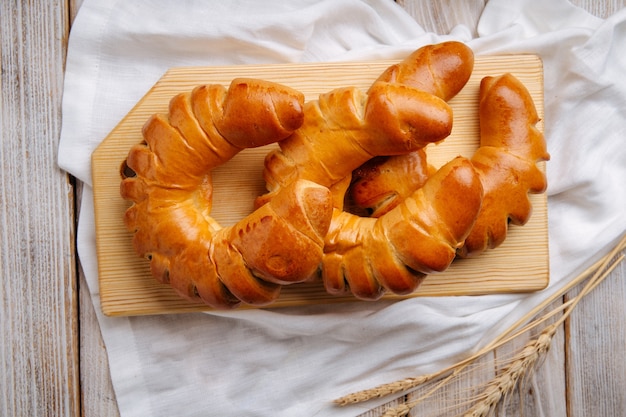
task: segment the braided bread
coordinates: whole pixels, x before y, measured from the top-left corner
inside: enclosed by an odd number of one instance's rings
[[[303,94],[284,86],[254,79],[235,79],[227,89],[219,85],[202,85],[187,93],[179,94],[171,100],[168,115],[156,114],[147,121],[143,129],[144,142],[131,148],[121,168],[120,196],[133,202],[125,213],[125,225],[134,234],[133,242],[136,252],[149,260],[152,275],[161,282],[170,284],[182,297],[195,301],[202,301],[214,308],[232,308],[240,304],[265,305],[277,299],[281,285],[305,281],[314,274],[322,257],[323,239],[329,226],[332,207],[330,193],[327,188],[306,180],[295,181],[276,195],[275,199],[232,226],[222,228],[210,215],[212,198],[211,170],[227,161],[244,148],[261,146],[286,138],[303,123]]]
[[[385,290],[400,294],[411,291],[411,287],[419,284],[419,274],[412,273],[411,269],[424,274],[447,269],[447,263],[441,263],[438,269],[427,256],[437,254],[436,245],[427,239],[434,234],[419,235],[409,226],[413,223],[432,225],[441,220],[438,212],[431,223],[415,220],[416,213],[423,216],[439,206],[443,198],[452,198],[448,195],[426,196],[439,181],[443,171],[449,169],[450,162],[429,178],[424,153],[413,152],[409,155],[395,157],[380,164],[377,169],[361,178],[366,184],[351,191],[363,194],[374,191],[371,199],[356,200],[364,207],[372,207],[379,219],[357,218],[350,214],[334,212],[324,251],[323,276],[327,290],[332,293],[340,293],[349,290],[359,298],[378,298]],[[524,85],[510,73],[497,77],[485,77],[480,84],[479,122],[480,126],[480,146],[470,160],[472,175],[479,180],[483,195],[478,205],[463,199],[445,203],[448,210],[473,210],[474,219],[465,218],[467,229],[457,235],[457,255],[464,257],[476,256],[488,248],[496,248],[506,239],[508,223],[524,225],[530,217],[532,209],[528,194],[544,192],[547,186],[545,175],[536,163],[549,159],[544,137],[536,127],[539,120],[533,101]],[[418,178],[405,187],[395,187],[390,184],[408,184],[400,179],[414,174]],[[418,195],[419,208],[411,211],[406,206],[412,207]],[[403,196],[413,188],[418,190],[401,202]],[[445,257],[435,258],[452,260],[454,256],[450,250]],[[394,201],[390,204],[388,195],[393,192]],[[407,163],[409,157],[415,158],[417,162]],[[426,257],[426,262],[410,264]],[[428,178],[421,189],[419,184]],[[400,205],[390,211],[389,206]],[[359,187],[359,180],[352,186]]]
[[[386,290],[398,294],[406,294],[415,290],[427,274],[446,270],[455,257],[455,251],[465,239],[480,209],[483,192],[478,174],[467,158],[458,157],[442,167],[419,188],[392,210],[378,218],[362,217],[335,209],[330,228],[325,240],[322,274],[326,290],[332,294],[342,294],[350,290],[358,299],[377,300]]]
[[[379,217],[398,205],[414,191],[423,185],[427,178],[434,172],[434,168],[427,163],[426,154],[422,148],[415,151],[398,155],[373,158],[354,171],[351,185],[347,193],[354,211],[359,209],[373,217]],[[456,42],[446,42],[418,49],[401,62],[391,66],[379,76],[378,81],[395,82],[405,84],[433,94],[446,101],[452,99],[465,85],[471,74],[473,67],[473,52],[463,44]]]

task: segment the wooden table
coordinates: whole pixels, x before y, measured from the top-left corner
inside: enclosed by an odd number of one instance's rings
[[[64,66],[72,20],[80,5],[80,0],[21,1],[9,0],[0,4],[1,79],[0,124],[2,139],[0,147],[1,174],[0,179],[0,231],[2,251],[0,259],[0,382],[0,416],[56,416],[114,417],[119,415],[110,380],[106,353],[90,299],[75,251],[77,209],[80,196],[80,184],[57,167],[56,158],[60,132]],[[498,415],[517,416],[626,416],[626,288],[626,275],[622,264],[596,290],[585,298],[559,330],[544,363],[523,385],[519,395],[510,398],[499,407]],[[447,34],[454,25],[462,23],[474,28],[485,4],[483,0],[464,1],[398,1],[425,29]],[[606,17],[626,5],[624,0],[577,0],[573,2],[601,17]],[[482,367],[464,376],[453,389],[459,391],[481,377]],[[519,349],[519,344],[509,343],[495,352],[497,358]],[[441,404],[454,391],[441,394]],[[573,297],[579,289],[575,288],[563,298]],[[377,415],[376,409],[366,415]]]

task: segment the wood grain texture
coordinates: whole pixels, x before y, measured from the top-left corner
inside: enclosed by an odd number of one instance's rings
[[[626,374],[623,370],[623,359],[626,354],[626,343],[612,343],[613,351],[596,354],[594,339],[587,329],[602,328],[601,334],[606,335],[623,332],[619,321],[626,319],[625,313],[615,315],[616,320],[604,320],[606,311],[598,311],[594,307],[601,309],[606,306],[584,307],[592,301],[583,300],[565,326],[561,329],[553,341],[547,358],[539,369],[521,389],[516,397],[509,398],[499,406],[496,415],[514,417],[544,417],[573,417],[595,415],[626,415],[624,406],[626,387]],[[429,0],[423,1],[398,1],[423,28],[445,35],[457,24],[464,24],[475,31],[481,11],[475,9],[482,1],[474,1],[447,7],[442,14],[440,8],[443,2]],[[573,4],[601,18],[606,18],[626,6],[626,0],[572,0]],[[598,300],[614,300],[623,306],[623,265],[621,271],[615,271],[594,293]],[[510,343],[496,350],[496,355],[501,357],[515,353],[518,343]],[[432,17],[436,15],[450,16],[458,13],[463,14],[451,21]],[[431,409],[431,413],[421,415],[447,415]],[[476,376],[468,375],[470,379]]]
[[[80,312],[80,363],[81,373],[80,377],[81,391],[81,414],[85,416],[103,417],[112,416],[117,416],[119,413],[109,371],[107,352],[102,337],[88,287],[81,268],[80,271],[81,278],[79,282]]]
[[[589,0],[570,0],[572,4],[583,9],[587,11],[593,15],[602,18],[606,18],[623,8],[626,7],[626,0],[605,0],[601,1]]]
[[[80,377],[80,412],[74,415],[93,417],[119,417],[119,412],[109,370],[109,364],[105,345],[103,340],[87,283],[82,269],[78,263],[77,267],[79,308],[78,314],[79,318],[79,342],[80,352],[79,359]],[[70,24],[72,24],[82,4],[82,0],[68,0]],[[76,209],[75,218],[79,219],[83,184],[79,181],[75,183]]]
[[[0,146],[0,240],[2,247],[0,258],[0,358],[0,416],[70,416],[79,414],[77,303],[74,245],[73,193],[68,176],[56,166],[56,156],[60,129],[64,63],[69,25],[66,1],[26,2],[17,0],[0,2],[0,37],[2,58],[0,130],[3,134]]]
[[[461,1],[449,0],[437,1],[429,0],[425,1],[407,0],[397,0],[396,2],[401,6],[428,32],[433,32],[439,34],[448,34],[455,26],[464,25],[468,27],[475,37],[477,23],[486,3],[486,0],[473,0]]]
[[[568,408],[568,417],[597,416],[626,416],[626,363],[625,359],[626,343],[626,328],[623,321],[626,316],[626,267],[623,261],[613,272],[611,278],[600,287],[585,297],[566,323],[566,329],[568,340],[565,351],[566,355],[566,372]],[[579,292],[578,288],[568,294],[567,298],[574,298]]]
[[[29,265],[22,252],[40,255],[42,246],[32,241],[51,237],[50,228],[58,229],[66,241],[56,245],[71,249],[73,238],[63,231],[70,227],[63,219],[55,225],[46,225],[16,214],[16,201],[28,205],[21,186],[33,187],[33,177],[43,190],[56,190],[59,186],[57,172],[46,163],[23,162],[29,158],[43,158],[33,154],[39,152],[52,158],[50,150],[59,140],[52,130],[37,138],[37,143],[28,144],[22,131],[42,131],[41,116],[49,119],[43,126],[59,125],[61,116],[58,106],[38,106],[32,103],[27,107],[40,109],[40,117],[34,119],[15,96],[50,94],[49,100],[58,103],[64,68],[55,60],[50,58],[51,49],[65,49],[66,30],[54,29],[65,25],[67,6],[60,1],[26,3],[18,0],[8,0],[0,3],[0,39],[2,55],[1,102],[0,187],[0,235],[4,244],[0,262],[0,278],[5,283],[0,291],[0,385],[4,388],[0,398],[0,415],[41,415],[103,417],[119,417],[111,385],[106,354],[84,278],[80,280],[80,377],[82,408],[76,408],[78,384],[68,387],[62,377],[54,378],[50,374],[71,375],[77,372],[76,361],[78,338],[75,328],[60,332],[66,325],[67,317],[59,318],[58,309],[71,310],[76,283],[59,277],[60,266]],[[553,342],[550,354],[530,386],[521,397],[521,407],[505,406],[498,412],[498,416],[525,417],[564,416],[565,412],[557,404],[569,400],[569,417],[587,416],[598,401],[610,403],[604,415],[626,415],[616,404],[623,399],[626,386],[621,365],[626,354],[626,343],[610,344],[612,350],[608,356],[593,353],[593,349],[606,350],[608,338],[600,335],[600,344],[593,339],[591,330],[601,328],[610,333],[620,329],[626,316],[606,317],[607,306],[597,302],[618,299],[624,279],[623,265],[620,276],[616,271],[595,292],[596,302],[579,305],[583,308],[574,312],[566,333],[557,343]],[[424,29],[444,34],[459,23],[474,29],[481,13],[470,4],[480,5],[484,1],[457,2],[433,0],[398,0]],[[44,284],[24,283],[35,274],[47,280],[62,280],[69,302],[61,308],[58,299],[43,298],[38,292],[44,289]],[[572,0],[578,5],[600,17],[607,17],[626,5],[623,0]],[[55,198],[49,202],[34,198],[38,213],[45,211],[67,214]],[[41,47],[36,57],[17,60],[18,48]],[[51,250],[60,256],[48,256],[65,265],[73,258],[73,251]],[[25,79],[22,74],[33,76],[31,64],[44,68],[28,86],[15,87]],[[51,332],[35,336],[31,326],[34,317],[43,318],[45,325],[39,328]],[[568,396],[563,392],[560,383],[553,389],[552,378],[562,379],[567,375]],[[69,0],[72,19],[82,0]],[[30,169],[29,179],[6,177]],[[364,413],[368,417],[378,416],[384,407]],[[441,415],[440,409],[432,408],[425,415]],[[31,230],[30,237],[20,241],[16,236],[25,236],[24,230]],[[28,305],[33,301],[47,302],[38,308]],[[60,188],[68,189],[67,181],[63,177]],[[11,208],[5,208],[5,201],[14,202]],[[32,371],[45,368],[46,373]],[[611,388],[601,389],[607,382]],[[9,242],[15,249],[7,250]],[[503,348],[498,356],[507,354]],[[68,278],[76,273],[67,271]],[[14,165],[9,172],[9,160]],[[566,345],[568,357],[564,359]]]
[[[562,325],[553,338],[551,348],[538,366],[525,377],[511,395],[499,404],[496,410],[496,416],[502,417],[509,416],[538,416],[565,417],[567,404],[565,395],[566,385],[564,371],[565,356],[563,348],[565,341],[565,333]],[[522,349],[529,340],[537,338],[542,328],[531,331],[519,337],[502,347],[494,351],[494,361],[491,366],[499,366],[499,362],[503,362]],[[538,316],[557,308],[562,304],[562,300],[557,300],[545,308]],[[546,323],[553,323],[559,317],[557,316]]]
[[[135,255],[130,236],[123,223],[124,211],[130,205],[119,196],[119,169],[131,146],[142,142],[141,129],[153,113],[166,113],[170,99],[180,92],[190,91],[197,85],[214,83],[228,85],[234,77],[260,78],[282,83],[303,92],[307,101],[317,99],[318,95],[334,88],[352,85],[365,90],[393,61],[369,61],[357,63],[259,65],[171,69],[159,81],[107,136],[93,154],[92,165],[100,289],[102,308],[106,315],[126,315],[155,314],[208,310],[209,306],[189,303],[179,298],[170,287],[159,283],[150,275],[149,263]],[[472,259],[455,261],[445,272],[429,276],[415,292],[407,296],[384,295],[385,300],[419,296],[462,295],[534,291],[545,288],[549,281],[547,198],[543,194],[531,196],[533,215],[524,227],[511,226],[506,241],[499,248]],[[454,126],[451,134],[443,143],[427,148],[428,162],[438,167],[460,154],[470,158],[479,145],[477,108],[479,84],[483,77],[511,72],[529,89],[541,120],[543,116],[543,74],[541,61],[534,55],[507,55],[503,56],[477,57],[472,75],[466,86],[450,103],[454,111]],[[273,146],[247,149],[225,164],[212,171],[214,190],[212,216],[223,225],[233,224],[251,212],[254,198],[266,192],[262,174],[264,157]],[[325,290],[320,280],[311,283],[283,286],[279,299],[267,308],[273,308],[311,304],[357,301],[353,296],[331,296]],[[541,122],[536,126],[542,130]]]

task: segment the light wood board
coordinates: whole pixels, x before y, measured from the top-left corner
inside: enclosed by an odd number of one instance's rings
[[[135,254],[131,241],[132,237],[123,224],[123,214],[130,204],[119,196],[119,168],[132,145],[141,141],[141,128],[152,113],[166,113],[169,100],[177,93],[190,90],[198,84],[218,83],[227,86],[235,77],[255,77],[282,83],[302,91],[307,100],[315,100],[318,94],[334,88],[353,85],[365,89],[388,65],[397,62],[388,60],[350,63],[331,63],[172,68],[160,80],[111,132],[93,153],[92,165],[100,294],[103,312],[107,315],[143,315],[211,310],[206,305],[191,303],[179,297],[169,286],[158,283],[150,275],[148,262]],[[545,194],[531,196],[534,210],[530,221],[523,227],[511,226],[505,244],[474,259],[455,260],[449,269],[442,273],[429,276],[415,293],[407,296],[386,295],[383,299],[396,299],[419,296],[471,295],[536,291],[545,288],[549,281],[548,226],[547,199]],[[485,76],[510,72],[524,83],[533,97],[541,120],[537,127],[543,131],[543,70],[541,60],[533,55],[477,56],[473,74],[463,91],[450,102],[454,112],[454,125],[452,133],[443,143],[428,148],[429,163],[438,166],[458,155],[471,156],[478,146],[478,123],[477,114],[479,81]],[[265,190],[262,178],[263,158],[274,145],[246,150],[213,172],[215,190],[212,216],[223,225],[229,225],[244,217],[252,210],[253,200]],[[351,296],[339,297],[326,294],[320,281],[284,287],[279,299],[268,308],[339,302],[361,302]]]

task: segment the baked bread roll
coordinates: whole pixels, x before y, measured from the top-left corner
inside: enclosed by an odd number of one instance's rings
[[[322,274],[326,290],[332,294],[343,294],[349,291],[357,298],[368,300],[378,299],[387,291],[397,294],[408,294],[416,289],[427,274],[446,270],[455,257],[457,249],[465,239],[475,221],[482,202],[482,186],[477,172],[467,158],[458,157],[441,168],[417,190],[392,210],[378,218],[361,217],[344,211],[334,209],[331,226],[325,240]]]
[[[536,163],[550,159],[544,136],[536,127],[539,119],[533,100],[525,86],[510,73],[497,77],[486,77],[481,81],[480,90],[479,118],[480,122],[480,147],[471,158],[472,163],[479,173],[485,194],[481,210],[471,232],[458,252],[463,257],[475,256],[487,249],[499,246],[506,238],[509,222],[518,225],[525,225],[532,213],[532,205],[529,199],[529,193],[542,193],[548,188],[545,174]]]
[[[378,156],[403,155],[444,139],[450,134],[452,127],[452,111],[445,101],[456,94],[468,80],[473,68],[473,54],[470,48],[459,42],[446,42],[436,45],[428,45],[417,50],[400,63],[391,66],[378,77],[366,93],[352,87],[341,88],[320,95],[318,100],[306,103],[304,124],[288,138],[279,143],[280,149],[269,153],[265,161],[264,177],[269,193],[257,199],[257,207],[269,201],[278,190],[298,178],[307,179],[331,188],[336,208],[342,209],[346,190],[349,186],[352,172],[366,161]]]
[[[273,201],[255,211],[233,226],[222,227],[211,217],[212,191],[211,171],[231,158],[244,148],[261,146],[286,138],[303,123],[303,94],[284,86],[254,79],[235,79],[227,89],[219,85],[206,85],[195,88],[192,92],[179,94],[171,100],[168,115],[156,114],[147,121],[142,131],[145,141],[132,147],[121,168],[120,196],[132,202],[125,215],[125,225],[134,234],[133,244],[138,255],[149,259],[151,273],[157,280],[170,285],[183,297],[193,301],[201,301],[216,309],[231,308],[243,302],[252,305],[266,305],[276,299],[282,285],[307,280],[315,273],[322,258],[324,237],[328,229],[332,210],[331,194],[327,188],[306,180],[295,181],[283,188]]]
[[[457,252],[461,257],[474,257],[486,250],[498,247],[506,238],[509,223],[523,226],[529,219],[533,210],[528,194],[544,192],[547,187],[546,175],[536,163],[549,160],[544,135],[535,127],[539,120],[533,100],[525,86],[510,73],[497,77],[487,77],[481,80],[479,112],[480,136],[480,146],[470,160],[479,174],[485,193],[480,211],[470,233]],[[362,167],[355,172],[359,179],[351,186],[351,193],[356,204],[363,208],[373,209],[375,214],[381,213],[402,199],[404,195],[418,188],[420,183],[428,174],[425,167],[425,155],[413,154],[390,158],[374,168]],[[414,156],[414,161],[402,161]]]
[[[419,149],[411,153],[399,155],[374,158],[355,170],[353,174],[352,183],[348,192],[349,201],[357,208],[373,217],[379,217],[392,209],[419,188],[434,171],[433,167],[428,165],[425,150]],[[408,85],[430,93],[446,101],[452,99],[465,85],[472,73],[474,59],[472,51],[460,42],[445,42],[418,49],[398,64],[391,66],[378,77],[377,81],[394,82]]]
[[[472,50],[463,43],[454,41],[448,41],[419,48],[400,62],[389,67],[375,80],[392,83],[398,83],[409,86],[434,95],[445,101],[449,101],[463,89],[472,73],[474,64],[474,55]]]
[[[422,149],[404,155],[372,158],[352,172],[352,181],[347,194],[347,204],[355,214],[361,213],[368,217],[380,217],[394,208],[417,189],[421,187],[429,177],[435,172],[434,168],[427,163],[426,152]]]
[[[459,91],[470,76],[473,66],[473,55],[470,49],[458,42],[448,42],[443,44],[426,46],[413,53],[400,65],[393,65],[378,78],[365,93],[354,87],[339,88],[320,95],[318,100],[306,103],[304,108],[305,122],[288,138],[279,143],[280,149],[270,153],[265,160],[264,176],[269,193],[258,199],[257,206],[264,204],[280,189],[296,179],[307,179],[331,188],[337,208],[341,209],[352,171],[375,156],[401,155],[445,139],[451,132],[453,119],[452,112],[445,99]],[[428,74],[432,87],[424,88],[428,82],[417,82]]]
[[[349,290],[360,299],[378,299],[385,290],[401,294],[411,292],[419,285],[425,274],[446,269],[472,226],[482,200],[482,187],[475,171],[467,159],[456,159],[429,179],[423,187],[414,192],[397,207],[378,219],[365,218],[343,211],[344,198],[353,171],[367,161],[378,156],[405,155],[446,138],[451,131],[452,113],[445,100],[451,98],[465,85],[473,70],[473,52],[459,41],[422,47],[400,63],[390,67],[376,80],[365,94],[354,88],[336,89],[305,105],[305,121],[289,138],[279,143],[280,149],[269,154],[265,161],[264,175],[270,192],[257,201],[261,204],[272,199],[277,192],[297,179],[308,179],[330,188],[333,194],[334,211],[324,248],[321,273],[327,291],[334,294]]]
[[[456,256],[473,256],[502,242],[509,222],[524,224],[530,215],[529,192],[542,192],[546,187],[545,176],[536,163],[549,158],[543,136],[536,128],[537,114],[527,89],[511,75],[484,78],[480,91],[481,146],[471,158],[458,157],[436,170],[428,165],[423,147],[446,139],[452,128],[452,111],[446,102],[461,90],[472,73],[473,57],[471,50],[459,42],[448,42],[421,48],[404,61],[385,70],[366,92],[350,87],[335,89],[306,104],[301,93],[281,85],[260,80],[234,79],[228,89],[217,85],[201,86],[172,98],[167,115],[153,115],[143,128],[144,142],[133,146],[121,168],[121,196],[132,203],[124,215],[137,254],[148,259],[153,277],[171,286],[183,297],[218,309],[233,308],[243,303],[258,306],[268,305],[278,297],[282,286],[306,281],[320,274],[327,291],[333,294],[353,293],[358,299],[375,300],[386,292],[406,294],[414,291],[426,275],[446,270]],[[266,155],[264,174],[269,192],[255,200],[255,211],[237,223],[224,228],[211,217],[212,185],[210,172],[245,148],[262,146],[278,141],[278,148]],[[344,210],[347,198],[375,217],[357,215]]]

